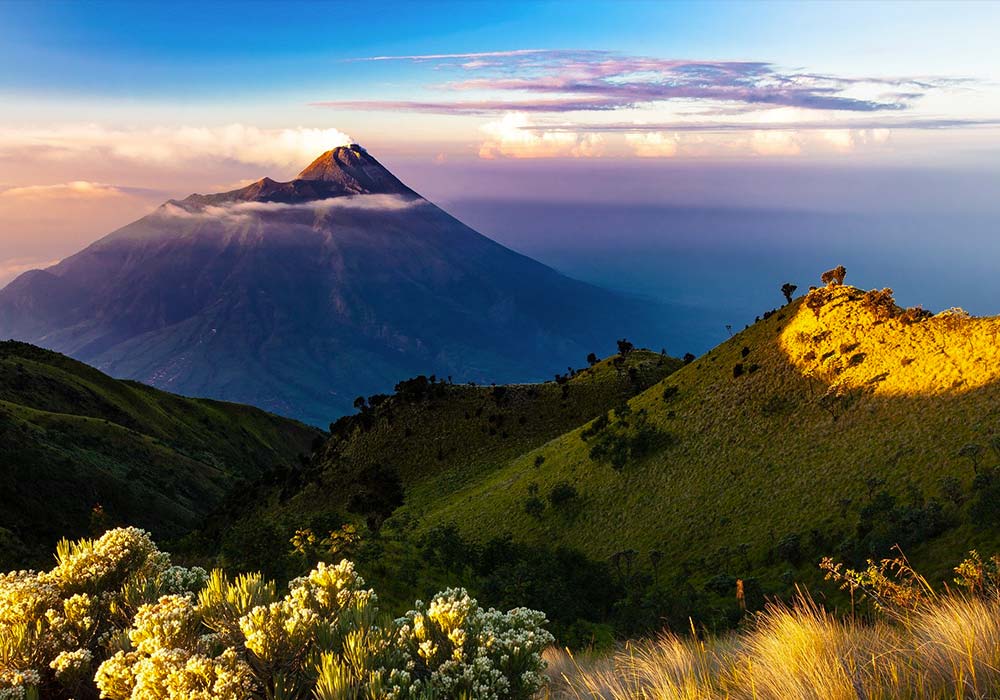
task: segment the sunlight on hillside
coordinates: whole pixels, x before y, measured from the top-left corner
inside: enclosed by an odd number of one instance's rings
[[[779,345],[792,362],[804,375],[820,380],[829,386],[828,396],[839,397],[855,391],[886,396],[961,394],[1000,379],[1000,317],[970,318],[958,309],[922,317],[919,311],[899,309],[892,303],[891,292],[866,292],[847,286],[814,290],[800,302],[794,315],[780,335]]]

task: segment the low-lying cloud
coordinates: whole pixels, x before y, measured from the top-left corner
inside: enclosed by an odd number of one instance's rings
[[[305,202],[286,203],[282,202],[262,202],[256,201],[206,205],[188,205],[178,202],[170,202],[164,205],[156,212],[160,215],[173,218],[194,219],[249,220],[256,216],[288,211],[309,211],[321,214],[334,210],[400,211],[428,204],[425,200],[402,195],[382,194],[364,194],[343,196]]]

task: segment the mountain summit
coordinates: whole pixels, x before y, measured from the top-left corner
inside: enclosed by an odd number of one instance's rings
[[[198,205],[245,201],[266,202],[300,203],[342,196],[379,194],[418,198],[417,194],[407,187],[365,150],[357,144],[345,147],[339,147],[326,152],[314,161],[293,180],[288,182],[279,182],[266,177],[243,188],[223,193],[206,195],[196,194],[187,198],[182,202]]]
[[[574,281],[477,233],[409,189],[360,146],[329,150],[288,183],[265,178],[238,190],[169,201],[150,214],[114,232],[49,269],[26,272],[0,291],[0,334],[63,352],[117,377],[135,379],[179,393],[245,402],[321,425],[349,410],[355,396],[389,390],[400,380],[421,373],[462,380],[509,382],[547,379],[594,352],[606,351],[622,335],[658,338],[661,315],[654,306]]]
[[[346,193],[357,194],[412,194],[414,193],[393,175],[363,148],[356,144],[346,147],[339,147],[325,153],[314,161],[297,176],[298,180],[320,181],[338,184]]]

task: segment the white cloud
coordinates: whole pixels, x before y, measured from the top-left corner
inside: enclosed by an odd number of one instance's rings
[[[677,154],[680,141],[679,135],[662,132],[650,132],[646,133],[633,133],[625,135],[625,141],[632,150],[633,154],[639,157],[672,157]]]
[[[13,199],[30,199],[34,200],[47,199],[83,199],[104,198],[125,196],[125,192],[115,186],[102,183],[83,181],[74,181],[72,182],[48,185],[35,185],[11,187],[0,191],[0,198]]]
[[[499,120],[484,124],[480,129],[489,137],[480,145],[479,156],[485,159],[492,159],[500,157],[519,158],[589,157],[599,157],[603,153],[604,139],[601,135],[563,131],[546,131],[540,127],[536,129],[526,114],[513,112],[505,115]]]
[[[44,159],[62,160],[88,154],[101,155],[142,163],[163,164],[181,163],[205,159],[222,159],[257,165],[288,166],[302,165],[309,162],[322,152],[352,143],[350,136],[334,128],[305,128],[263,129],[253,126],[236,123],[217,127],[193,126],[159,127],[136,129],[110,128],[94,124],[72,124],[35,128],[0,128],[0,154],[13,154],[27,149]]]
[[[750,149],[754,154],[764,156],[792,156],[801,154],[802,149],[798,134],[793,131],[753,131],[750,137]]]

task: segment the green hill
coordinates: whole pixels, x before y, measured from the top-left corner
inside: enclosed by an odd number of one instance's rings
[[[836,287],[816,290],[770,315],[629,401],[629,410],[567,433],[418,508],[424,524],[453,523],[469,538],[481,541],[506,532],[519,541],[569,545],[601,560],[617,554],[646,563],[648,554],[667,571],[686,573],[778,576],[801,563],[810,571],[823,553],[858,560],[899,543],[933,572],[945,575],[956,553],[975,546],[994,551],[1000,522],[1000,492],[992,481],[1000,452],[1000,318],[972,319],[959,312],[931,315],[895,307],[890,294]],[[524,505],[534,491],[544,493],[562,481],[573,485],[580,498],[572,521],[552,507],[536,518],[524,516]]]
[[[297,461],[299,454],[308,454],[320,431],[248,406],[180,397],[130,381],[117,381],[88,366],[63,356],[21,342],[0,342],[0,517],[0,565],[8,567],[32,561],[36,551],[48,552],[59,537],[85,535],[90,527],[122,522],[142,526],[165,538],[186,533],[240,483],[257,479],[277,466]]]
[[[954,310],[933,315],[896,307],[890,293],[836,286],[818,289],[776,311],[689,364],[640,350],[610,359],[552,383],[493,387],[459,386],[419,378],[401,383],[393,396],[377,396],[359,404],[359,414],[338,421],[308,467],[258,485],[216,516],[202,537],[231,568],[269,568],[274,575],[292,575],[307,562],[289,554],[289,539],[301,528],[322,537],[347,522],[368,530],[358,560],[365,574],[401,601],[447,580],[460,581],[494,604],[526,604],[550,611],[572,602],[575,570],[603,589],[596,600],[606,611],[583,615],[589,623],[613,619],[621,632],[654,627],[665,619],[683,625],[690,615],[711,625],[730,625],[767,596],[789,594],[795,581],[818,587],[822,556],[856,564],[889,554],[897,544],[934,580],[949,579],[956,554],[977,547],[989,552],[1000,548],[1000,318],[976,319]],[[557,620],[561,633],[580,636],[572,612]],[[553,595],[537,582],[566,590]]]

